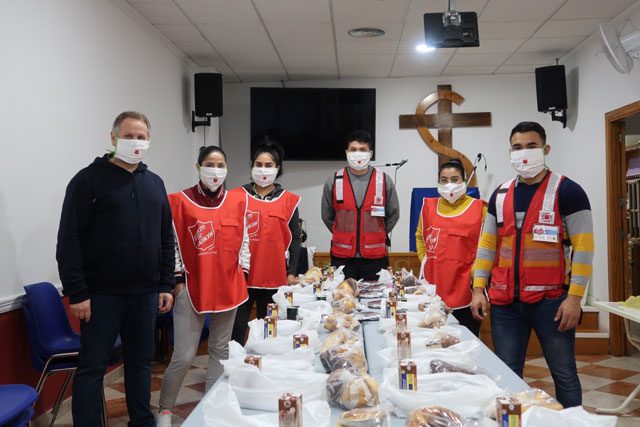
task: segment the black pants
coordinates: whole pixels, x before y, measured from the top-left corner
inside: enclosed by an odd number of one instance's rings
[[[481,322],[474,318],[470,307],[465,307],[459,309],[453,310],[454,317],[458,320],[461,325],[466,327],[475,335],[479,338]]]
[[[345,278],[353,278],[357,280],[377,280],[378,278],[377,273],[379,273],[381,269],[387,269],[388,265],[388,257],[376,259],[354,258],[338,258],[331,255],[331,265],[337,268],[341,265],[345,266],[343,271],[345,275]]]
[[[91,295],[91,317],[89,323],[81,321],[81,347],[78,366],[73,389],[72,410],[74,426],[90,427],[101,426],[103,378],[118,335],[121,335],[125,377],[126,402],[130,420],[129,427],[148,427],[155,426],[155,419],[150,405],[151,389],[151,362],[154,355],[154,333],[158,303],[158,293],[130,296],[108,295]]]
[[[266,315],[266,308],[268,303],[273,303],[272,297],[277,291],[277,289],[264,289],[248,288],[249,297],[247,301],[238,307],[232,333],[232,340],[233,340],[241,344],[245,344],[245,336],[250,313],[254,303],[256,304],[256,314],[257,318],[264,318]]]

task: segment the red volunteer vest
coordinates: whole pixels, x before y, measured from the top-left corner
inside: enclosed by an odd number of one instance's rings
[[[247,230],[250,241],[251,263],[249,273],[248,287],[273,289],[287,284],[287,262],[286,255],[289,249],[292,239],[289,223],[300,200],[300,196],[284,191],[274,200],[261,200],[247,193],[244,188],[238,188],[231,191],[241,194],[247,194],[248,204],[246,216]]]
[[[238,193],[226,192],[223,200],[218,207],[202,207],[191,200],[181,192],[168,195],[172,212],[176,236],[186,272],[186,284],[189,298],[195,311],[199,313],[228,311],[242,304],[248,297],[243,271],[239,263],[239,256],[242,244],[244,231],[244,220],[247,202],[246,196]]]
[[[361,207],[358,209],[347,169],[340,170],[335,175],[333,191],[333,207],[335,211],[335,218],[332,231],[331,256],[342,258],[353,258],[358,250],[363,259],[378,259],[383,258],[387,255],[386,248],[386,230],[384,216],[372,216],[372,209],[385,207],[386,195],[386,181],[384,173],[374,168],[369,181],[367,190]]]
[[[428,282],[436,285],[436,292],[450,308],[462,308],[470,305],[472,296],[471,285],[471,271],[475,257],[482,226],[484,201],[477,199],[473,199],[469,206],[459,215],[452,217],[443,216],[436,211],[440,198],[424,198],[421,213],[423,239],[425,243],[426,253],[423,265],[423,274]]]
[[[516,297],[526,303],[534,303],[546,298],[557,298],[563,295],[562,287],[565,282],[565,265],[563,241],[564,230],[558,204],[558,189],[563,177],[549,171],[537,190],[524,217],[521,229],[517,231],[514,208],[514,199],[515,179],[504,183],[498,191],[496,198],[496,216],[498,236],[497,251],[491,274],[489,294],[491,304],[502,305],[510,304]],[[540,227],[557,227],[557,242],[534,240],[534,234],[546,234]],[[516,287],[516,276],[519,282]]]

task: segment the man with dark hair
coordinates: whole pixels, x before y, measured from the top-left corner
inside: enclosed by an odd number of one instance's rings
[[[335,266],[344,265],[345,276],[357,279],[375,280],[378,272],[388,266],[387,247],[389,243],[389,234],[399,219],[399,205],[395,187],[390,177],[383,172],[374,168],[369,165],[373,152],[371,135],[364,131],[354,131],[348,136],[346,151],[348,167],[338,171],[327,180],[324,187],[321,209],[323,222],[332,233],[331,250],[331,264]]]
[[[550,151],[544,129],[536,122],[521,122],[513,128],[510,138],[511,163],[519,176],[500,186],[491,196],[474,267],[473,296],[471,307],[474,317],[481,321],[486,315],[485,287],[491,304],[491,331],[496,354],[515,372],[522,377],[526,352],[531,330],[535,331],[554,380],[557,400],[565,407],[579,406],[582,402],[581,385],[577,374],[575,356],[575,329],[581,314],[581,302],[591,275],[594,245],[592,218],[589,200],[583,189],[577,183],[546,168],[544,158]]]
[[[68,296],[72,314],[81,321],[81,346],[73,391],[72,409],[74,426],[101,426],[103,381],[105,370],[118,335],[122,338],[127,406],[130,419],[129,426],[156,426],[150,404],[151,382],[151,362],[154,352],[154,332],[157,313],[169,312],[173,299],[174,242],[171,213],[163,181],[140,162],[149,148],[149,120],[141,113],[129,111],[121,114],[115,119],[110,136],[114,151],[101,157],[75,175],[67,187],[59,226],[56,256],[64,294]]]

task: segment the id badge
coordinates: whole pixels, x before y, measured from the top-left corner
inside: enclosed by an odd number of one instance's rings
[[[375,206],[375,205],[371,207],[371,216],[376,217],[385,217],[385,207],[383,206]]]
[[[555,212],[553,211],[540,211],[539,214],[539,221],[537,221],[541,224],[554,224],[555,218]]]
[[[536,224],[533,228],[533,241],[546,242],[557,243],[559,240],[559,226],[552,226]]]

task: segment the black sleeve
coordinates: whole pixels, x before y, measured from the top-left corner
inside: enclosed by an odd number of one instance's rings
[[[93,193],[90,183],[86,174],[80,172],[71,180],[66,189],[59,226],[56,249],[56,258],[58,265],[58,269],[63,288],[63,294],[68,296],[71,304],[81,303],[89,298],[88,286],[85,281],[82,244],[81,237],[92,215]]]
[[[558,201],[560,214],[564,217],[568,216],[580,211],[587,211],[591,210],[589,199],[584,190],[580,185],[570,179],[565,177],[561,182],[558,190],[559,194]]]
[[[488,205],[488,213],[494,216],[495,218],[496,214],[496,201],[497,191],[498,191],[500,187],[498,187],[492,194],[489,200]]]
[[[289,227],[292,235],[292,240],[291,244],[289,248],[289,259],[288,266],[287,270],[289,274],[297,275],[298,265],[300,253],[301,243],[301,230],[299,220],[299,213],[298,208],[296,208],[289,223]]]
[[[163,193],[164,199],[162,210],[161,227],[161,275],[159,287],[159,292],[164,292],[168,293],[172,291],[176,282],[175,275],[175,245],[174,234],[171,210],[164,185],[161,180],[161,188]]]

